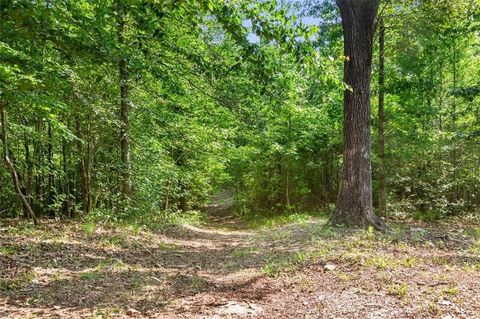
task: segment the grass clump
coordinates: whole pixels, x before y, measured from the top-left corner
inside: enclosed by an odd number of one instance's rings
[[[243,216],[249,228],[254,229],[264,228],[269,229],[284,225],[293,224],[304,224],[310,221],[314,218],[321,218],[326,220],[327,216],[325,212],[303,212],[305,213],[281,214],[250,214]]]
[[[91,221],[88,221],[81,224],[81,228],[84,233],[88,236],[90,236],[94,234],[97,228],[97,227],[95,223]]]
[[[378,269],[384,270],[387,269],[392,269],[396,267],[397,266],[396,261],[392,258],[390,258],[382,256],[374,256],[370,258],[369,258],[365,261],[366,266],[372,266]]]
[[[200,226],[205,225],[208,221],[208,216],[204,213],[199,211],[177,212],[179,211],[164,212],[160,212],[157,214],[146,214],[138,213],[129,215],[125,214],[126,217],[118,216],[112,217],[111,212],[106,213],[105,211],[99,210],[93,212],[87,216],[86,220],[81,227],[84,233],[90,236],[96,232],[99,224],[118,229],[124,229],[130,233],[128,234],[139,235],[143,230],[159,231],[174,227],[189,225],[194,226]]]
[[[408,285],[407,283],[397,284],[397,283],[388,287],[387,292],[390,295],[398,297],[399,299],[403,299],[407,296],[408,292]]]
[[[14,246],[0,246],[0,255],[10,256],[13,255],[18,252],[18,247]]]
[[[98,271],[85,271],[87,272],[82,272],[80,275],[80,279],[86,281],[94,281],[99,279],[103,277],[102,273]]]

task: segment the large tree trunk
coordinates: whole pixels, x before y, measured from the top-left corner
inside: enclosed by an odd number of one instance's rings
[[[125,57],[121,57],[118,63],[120,86],[120,144],[122,168],[122,195],[124,199],[130,198],[132,192],[131,167],[130,133],[129,132],[130,128],[129,117],[129,105],[128,97],[129,93],[128,80],[128,71]],[[118,41],[120,45],[124,45],[125,21],[125,7],[121,0],[117,0],[118,16]]]
[[[378,202],[378,209],[381,215],[382,216],[386,216],[386,188],[385,165],[385,153],[384,149],[385,141],[384,129],[385,117],[384,109],[385,93],[385,27],[383,21],[380,21],[379,28],[379,72],[378,83],[379,87],[378,106],[378,155],[379,159],[378,178],[379,187]]]
[[[343,166],[341,183],[335,211],[331,218],[331,223],[366,227],[371,225],[378,229],[383,230],[386,226],[382,220],[374,215],[372,201],[372,187],[370,113],[370,89],[372,58],[372,51],[376,16],[380,0],[363,1],[353,0],[336,0],[341,13],[344,36],[344,53],[345,57],[344,70],[344,82],[349,86],[344,92],[344,143]]]

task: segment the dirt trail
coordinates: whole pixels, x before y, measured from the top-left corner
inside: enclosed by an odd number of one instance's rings
[[[171,318],[194,313],[198,314],[202,308],[213,308],[226,315],[231,312],[252,313],[251,305],[244,309],[234,301],[243,298],[245,289],[263,276],[260,272],[259,261],[251,259],[246,262],[239,257],[255,233],[251,231],[241,231],[242,226],[236,219],[215,217],[206,227],[188,226],[170,229],[162,232],[142,232],[133,235],[127,231],[99,228],[89,235],[82,233],[77,224],[71,223],[44,225],[37,229],[16,230],[16,225],[3,228],[0,237],[2,252],[0,256],[0,273],[4,287],[0,292],[0,318],[46,317],[137,316]]]
[[[102,228],[86,231],[77,223],[46,223],[35,229],[16,223],[2,227],[0,234],[0,318],[205,318],[476,318],[480,318],[480,257],[477,251],[476,237],[465,237],[463,228],[455,232],[439,228],[419,228],[417,224],[393,237],[378,236],[367,232],[346,232],[334,233],[321,227],[324,222],[315,220],[264,230],[245,230],[245,225],[237,219],[226,217],[214,217],[206,227],[186,226],[160,231]]]

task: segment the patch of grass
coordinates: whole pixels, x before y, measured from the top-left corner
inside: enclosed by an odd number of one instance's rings
[[[141,231],[145,228],[143,225],[135,224],[131,224],[126,227],[126,229],[127,231],[134,236],[136,236],[140,235]]]
[[[431,211],[423,212],[419,211],[415,211],[412,216],[415,220],[422,221],[432,222],[440,220],[443,216],[441,212],[437,211],[429,210]]]
[[[158,249],[164,251],[174,251],[181,250],[182,246],[180,245],[175,244],[171,243],[160,242],[158,245]]]
[[[294,259],[295,263],[299,264],[303,264],[312,259],[313,258],[313,254],[312,253],[300,252],[296,252],[294,256]]]
[[[86,281],[94,281],[99,279],[103,277],[102,273],[98,271],[85,271],[87,272],[82,272],[80,275],[80,279]]]
[[[90,236],[94,234],[97,228],[96,224],[94,222],[88,221],[84,223],[81,226],[82,231],[88,236]]]
[[[390,231],[386,233],[381,235],[380,239],[385,242],[391,244],[389,243],[394,243],[403,244],[402,240],[406,235],[406,231],[404,228],[400,227],[393,227]]]
[[[337,233],[333,228],[327,225],[325,226],[319,227],[315,227],[313,231],[313,237],[319,239],[327,239],[336,238],[338,234]]]
[[[96,269],[100,271],[104,269],[109,269],[113,270],[117,269],[121,269],[125,267],[125,265],[121,260],[114,258],[107,258],[103,260],[98,264],[97,263]]]
[[[32,223],[28,222],[20,222],[17,224],[14,225],[16,226],[11,226],[6,229],[6,233],[10,235],[15,235],[20,236],[31,237],[35,236],[38,231],[39,231],[37,227],[35,227]]]
[[[40,251],[41,249],[38,245],[32,244],[27,244],[25,247],[26,250],[31,253],[36,253]]]
[[[269,255],[266,259],[264,264],[262,268],[262,272],[271,277],[277,277],[280,273],[285,272],[290,272],[296,270],[303,265],[309,262],[315,261],[321,256],[318,251],[299,251],[297,252],[288,254],[284,252],[280,253],[274,253]]]
[[[111,227],[121,231],[125,231],[129,234],[135,236],[139,235],[143,231],[161,231],[172,227],[188,225],[197,226],[205,225],[208,221],[208,216],[204,213],[199,211],[156,213],[137,213],[124,217],[112,216],[110,211],[99,211],[97,210],[86,217],[86,222],[81,227],[84,232],[88,235],[93,234],[96,230],[97,226],[96,225],[101,222],[108,227]]]
[[[262,266],[261,271],[266,275],[270,277],[277,277],[281,272],[283,267],[277,263],[272,261],[268,261]]]
[[[435,303],[433,302],[429,302],[429,304],[427,306],[427,310],[426,312],[431,315],[439,315],[443,312],[442,311],[439,306]]]
[[[365,230],[361,232],[361,239],[366,240],[372,241],[375,240],[376,236],[376,232],[374,227],[373,226],[369,226],[368,229]]]
[[[306,212],[304,213],[282,214],[276,214],[272,215],[266,214],[251,214],[244,216],[248,228],[254,229],[263,228],[269,229],[274,228],[278,226],[290,224],[304,224],[310,221],[314,218],[321,218],[327,220],[327,215],[323,212]]]
[[[192,275],[180,274],[175,275],[171,276],[166,280],[173,281],[173,286],[175,290],[182,291],[190,291],[194,293],[198,293],[204,290],[207,284],[207,280],[204,278],[196,274]]]
[[[265,262],[261,269],[263,273],[270,277],[277,277],[280,273],[292,270],[296,265],[295,257],[291,254],[279,253],[271,253],[265,260]]]
[[[399,299],[403,299],[407,296],[408,292],[408,285],[407,283],[404,283],[400,284],[394,284],[388,287],[387,292],[387,294],[398,297]]]
[[[427,235],[427,231],[425,230],[418,230],[420,231],[416,231],[411,234],[411,239],[416,242],[423,241],[425,236]]]
[[[233,251],[232,256],[238,258],[247,257],[257,253],[259,251],[254,247],[248,247],[244,248],[239,248]]]
[[[368,266],[372,266],[378,269],[380,269],[384,270],[388,268],[388,269],[392,269],[396,267],[397,266],[396,262],[393,258],[381,256],[374,256],[369,258],[365,261],[365,265]]]
[[[195,226],[200,226],[205,225],[208,221],[208,217],[205,213],[198,211],[189,211],[187,212],[170,212],[166,214],[156,215],[151,215],[144,217],[146,218],[141,217],[131,223],[133,225],[137,224],[141,226],[141,228],[146,229],[157,231],[161,231],[168,228],[188,225]]]
[[[97,309],[93,311],[92,318],[95,319],[103,319],[110,318],[118,316],[121,312],[121,308],[119,307],[114,307],[110,308],[107,308]]]
[[[379,277],[379,279],[381,283],[386,285],[387,284],[391,284],[393,277],[391,273],[387,271],[384,272],[383,271]]]
[[[200,276],[193,276],[191,280],[190,288],[191,288],[193,292],[197,293],[203,291],[206,285],[206,280]]]
[[[335,270],[334,272],[337,277],[338,278],[342,281],[346,283],[350,282],[355,278],[354,274],[350,273],[342,272],[344,271]]]
[[[263,241],[271,242],[278,241],[286,239],[290,237],[290,232],[285,230],[280,230],[272,229],[267,232],[265,232],[259,233],[258,238],[258,240]]]
[[[480,227],[469,227],[464,230],[463,233],[465,236],[472,237],[477,240],[480,240]]]
[[[10,246],[0,246],[0,255],[10,256],[13,255],[18,252],[18,247],[8,245]]]
[[[443,288],[441,292],[443,295],[454,296],[458,294],[458,287],[456,286],[451,286],[449,287]]]
[[[475,263],[470,263],[466,264],[465,269],[465,270],[475,272],[480,272],[480,262],[475,262],[477,263],[473,262]]]
[[[51,268],[58,268],[59,266],[58,262],[56,258],[52,258],[54,259],[49,260],[47,264],[48,267]]]
[[[419,264],[419,262],[415,256],[408,256],[400,261],[400,264],[403,266],[407,268],[412,268],[417,265]]]
[[[167,219],[167,223],[169,223],[173,225],[185,225],[200,226],[206,224],[208,220],[208,216],[204,213],[199,211],[187,211],[189,212],[177,213],[172,213],[168,214]]]
[[[477,254],[480,254],[480,238],[476,240],[475,241],[470,247],[469,250],[471,253]]]
[[[123,248],[129,248],[129,244],[127,239],[125,235],[121,234],[114,234],[110,235],[107,235],[102,237],[98,242],[101,247],[110,248],[114,248],[118,247]]]

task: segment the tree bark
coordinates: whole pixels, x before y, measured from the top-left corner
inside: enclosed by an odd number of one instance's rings
[[[4,102],[0,101],[0,110],[1,138],[3,146],[3,156],[5,164],[7,168],[10,172],[12,177],[13,183],[14,188],[21,200],[23,209],[26,215],[33,219],[34,225],[38,225],[38,221],[35,213],[31,207],[25,195],[22,190],[19,176],[17,172],[14,164],[10,158],[9,154],[8,143],[8,138],[7,134],[6,121],[5,106]]]
[[[63,185],[63,192],[66,196],[62,207],[64,216],[73,217],[71,213],[72,213],[71,207],[73,206],[71,202],[71,192],[70,183],[69,164],[70,163],[69,156],[69,151],[70,149],[68,140],[64,137],[62,140],[62,157],[63,179],[62,181]],[[70,122],[67,118],[67,127],[70,128]]]
[[[452,153],[453,178],[453,195],[452,201],[456,203],[458,196],[458,186],[457,179],[458,163],[458,159],[456,139],[454,133],[452,140],[452,144],[453,148]],[[453,86],[455,90],[457,87],[457,64],[456,57],[457,59],[456,48],[456,42],[454,39],[453,46]],[[457,103],[455,94],[453,95],[452,112],[452,131],[455,132],[457,131],[457,107],[456,103]]]
[[[83,133],[82,126],[80,119],[80,115],[77,114],[76,119],[76,133],[78,138],[77,145],[78,152],[79,156],[79,164],[78,169],[80,177],[81,185],[81,199],[83,206],[84,214],[88,215],[91,210],[91,183],[89,162],[88,145],[87,148],[87,152],[85,152],[84,146],[84,142],[85,138]],[[90,143],[87,136],[87,145]],[[88,131],[87,134],[88,137]]]
[[[32,189],[33,169],[33,162],[31,159],[30,150],[29,139],[28,139],[26,134],[24,134],[24,145],[25,153],[26,173],[25,171],[26,180],[25,184],[26,189],[25,194],[30,205],[32,206],[32,202],[31,197],[27,196],[32,193]],[[25,120],[23,125],[27,125],[27,121]]]
[[[378,178],[379,186],[378,209],[381,216],[386,216],[386,187],[385,164],[385,138],[384,131],[385,115],[384,111],[385,91],[385,29],[384,22],[380,20],[379,29],[379,71],[378,84],[379,88],[378,105],[378,155],[379,159]]]
[[[53,158],[53,140],[51,124],[49,121],[47,128],[47,135],[48,139],[47,148],[48,175],[47,180],[47,197],[46,201],[47,205],[47,210],[53,217],[55,214],[55,212],[51,211],[51,206],[54,201],[54,170],[55,170]]]
[[[129,95],[128,78],[128,72],[126,60],[122,55],[119,60],[118,65],[120,85],[120,144],[122,168],[121,174],[122,178],[122,195],[124,199],[130,198],[132,193],[131,168],[130,130],[129,113],[129,103],[128,99]],[[125,7],[121,0],[117,0],[118,16],[118,42],[121,46],[124,44],[125,22]]]
[[[342,177],[335,211],[330,220],[334,225],[339,224],[364,227],[373,226],[377,229],[382,230],[386,229],[385,223],[374,214],[372,200],[371,138],[370,92],[373,41],[376,16],[380,0],[363,1],[353,0],[336,0],[337,4],[340,10],[344,35],[344,53],[345,57],[344,70],[344,82],[348,87],[344,92],[344,145]]]

